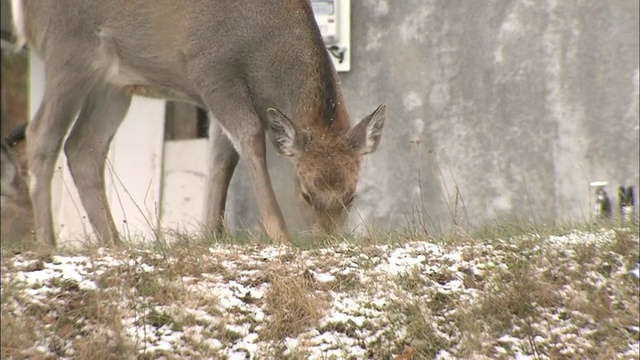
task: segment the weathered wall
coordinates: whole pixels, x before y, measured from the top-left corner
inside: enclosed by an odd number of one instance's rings
[[[362,219],[381,230],[409,225],[426,226],[431,233],[446,230],[454,217],[461,225],[473,227],[500,219],[512,219],[516,216],[538,223],[587,219],[590,215],[590,180],[609,180],[608,194],[615,199],[618,184],[639,186],[638,55],[638,0],[589,1],[585,0],[513,1],[360,0],[352,2],[352,71],[340,76],[354,122],[369,113],[380,103],[386,103],[388,117],[381,147],[366,160],[352,224],[356,226]],[[230,203],[233,223],[257,221],[250,181],[245,169],[235,176]],[[300,225],[292,193],[290,169],[283,158],[271,156],[272,173],[288,222],[295,228]]]

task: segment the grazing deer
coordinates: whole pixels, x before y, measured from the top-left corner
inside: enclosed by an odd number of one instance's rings
[[[24,181],[22,168],[13,148],[22,139],[16,138],[15,133],[6,139],[0,139],[0,181],[1,185],[0,200],[0,237],[3,246],[16,246],[26,245],[27,240],[32,240],[33,222],[32,210],[26,185]]]
[[[64,146],[69,168],[90,221],[100,239],[107,244],[119,243],[119,236],[108,206],[103,172],[109,144],[126,113],[134,94],[184,101],[208,109],[210,115],[211,170],[208,181],[206,223],[212,230],[221,231],[228,186],[241,155],[248,163],[264,229],[271,238],[289,241],[289,235],[273,190],[266,163],[265,131],[278,152],[292,159],[300,201],[312,222],[330,231],[341,226],[353,199],[362,155],[373,152],[378,147],[385,116],[385,106],[381,106],[351,129],[335,69],[326,50],[308,0],[107,0],[12,0],[14,20],[18,35],[44,60],[46,81],[43,101],[27,130],[27,149],[37,240],[55,245],[51,205],[51,182],[54,165],[66,133],[77,116]]]

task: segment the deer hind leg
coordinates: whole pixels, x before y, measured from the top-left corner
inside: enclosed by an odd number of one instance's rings
[[[83,206],[98,238],[106,245],[120,245],[119,235],[111,213],[106,194],[104,173],[105,165],[110,143],[127,112],[131,102],[131,96],[122,89],[99,84],[91,91],[84,104],[65,144],[64,148],[68,161],[69,168],[76,186]]]
[[[225,207],[229,185],[239,160],[239,155],[232,143],[224,133],[217,121],[210,116],[210,132],[209,130],[210,152],[211,156],[210,161],[209,178],[207,182],[207,195],[205,203],[205,223],[208,229],[220,234],[223,230]]]
[[[72,71],[45,71],[45,90],[43,99],[35,116],[28,126],[26,131],[27,145],[27,157],[30,180],[30,193],[33,210],[36,240],[42,244],[48,244],[55,247],[56,243],[53,226],[51,194],[51,182],[55,166],[63,140],[69,128],[84,100],[89,79],[82,76],[82,72],[78,66]]]

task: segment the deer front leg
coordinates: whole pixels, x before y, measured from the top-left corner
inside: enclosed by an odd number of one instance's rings
[[[276,199],[268,171],[266,159],[265,135],[261,132],[251,137],[253,139],[247,147],[246,155],[261,216],[262,220],[262,224],[269,237],[275,240],[279,240],[285,242],[291,242],[282,213]]]
[[[213,232],[219,234],[223,232],[225,207],[229,185],[239,160],[239,155],[232,143],[225,134],[211,114],[210,116],[209,146],[211,155],[209,169],[209,177],[207,183],[207,194],[205,204],[205,223],[208,229]]]
[[[241,97],[234,97],[222,96],[221,98],[213,99],[208,104],[228,105],[226,106],[210,107],[217,121],[230,141],[243,158],[247,160],[263,226],[268,236],[273,239],[289,243],[290,239],[282,213],[276,199],[267,168],[265,140],[264,132],[258,115],[254,112],[251,103]],[[221,195],[217,198],[220,204],[223,200]],[[219,204],[213,204],[218,206],[217,210],[220,210]]]

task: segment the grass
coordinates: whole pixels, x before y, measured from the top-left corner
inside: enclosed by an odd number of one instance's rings
[[[539,229],[515,224],[482,229],[479,233],[425,239],[421,233],[402,232],[354,237],[301,238],[288,247],[270,247],[258,237],[245,236],[235,244],[233,237],[191,236],[173,233],[162,241],[115,250],[87,247],[81,250],[61,249],[56,253],[24,251],[20,254],[2,250],[2,283],[1,358],[154,358],[163,355],[169,358],[194,357],[225,358],[231,353],[254,353],[258,344],[267,344],[261,357],[306,359],[319,352],[326,358],[381,358],[432,359],[445,351],[457,358],[510,358],[519,353],[539,358],[577,359],[633,358],[629,348],[640,341],[638,279],[629,272],[640,261],[637,224],[594,231],[586,227],[578,231],[565,227]],[[401,271],[383,270],[393,262],[401,264],[413,261]],[[25,276],[40,279],[36,274],[47,274],[46,280],[26,281]],[[162,347],[159,339],[167,336],[170,348]],[[68,273],[69,261],[79,274]],[[564,236],[560,245],[554,236]]]
[[[265,312],[272,317],[271,325],[261,330],[260,337],[266,340],[280,340],[290,336],[296,336],[311,327],[316,327],[326,305],[326,300],[316,292],[313,279],[304,274],[286,272],[276,268],[267,270],[270,286],[264,298]]]
[[[49,285],[61,289],[57,296],[36,301],[20,290],[26,290],[15,283],[8,281],[3,277],[2,287],[3,291],[2,302],[2,358],[15,358],[30,357],[29,350],[34,344],[41,343],[43,338],[48,338],[52,358],[74,355],[80,358],[109,359],[121,358],[130,352],[132,348],[131,343],[124,337],[120,320],[120,310],[115,303],[115,296],[107,291],[81,289],[76,282],[68,280],[55,280]],[[92,331],[86,332],[88,324],[93,325]],[[24,312],[16,312],[11,310],[23,308]],[[13,307],[9,305],[23,305]]]
[[[633,228],[628,230],[615,229],[612,242],[585,241],[569,245],[562,250],[540,247],[529,241],[522,242],[503,258],[502,267],[492,272],[491,277],[485,280],[490,286],[485,286],[481,301],[470,307],[458,318],[459,326],[467,335],[462,344],[463,354],[469,355],[478,352],[491,356],[498,355],[487,349],[482,349],[486,342],[481,337],[489,335],[495,339],[506,333],[518,334],[533,340],[543,329],[532,327],[531,323],[543,323],[555,317],[561,320],[571,320],[583,330],[584,339],[595,344],[580,354],[569,355],[561,353],[559,347],[530,342],[530,351],[538,357],[543,356],[554,358],[585,358],[602,359],[613,358],[616,350],[620,351],[630,344],[629,329],[638,326],[638,280],[629,275],[614,278],[611,273],[628,271],[630,266],[638,263],[638,240],[631,235],[638,230]],[[620,287],[610,281],[629,282]],[[635,341],[639,340],[636,330]]]

